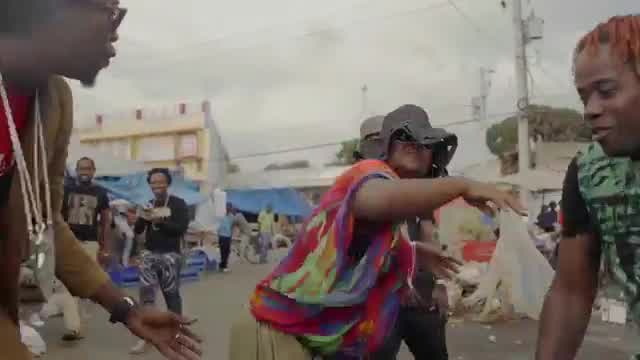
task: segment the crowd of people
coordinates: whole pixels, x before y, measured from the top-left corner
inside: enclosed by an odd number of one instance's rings
[[[73,118],[72,96],[64,77],[90,85],[114,55],[117,31],[127,12],[114,0],[57,1],[6,0],[0,8],[0,97],[2,101],[0,140],[0,338],[3,359],[24,360],[32,358],[20,337],[20,284],[28,270],[30,279],[49,301],[49,309],[69,311],[65,340],[78,340],[84,336],[78,324],[74,296],[96,302],[110,314],[110,322],[122,324],[141,340],[134,353],[153,345],[170,360],[199,359],[202,354],[200,338],[189,329],[192,321],[182,316],[180,285],[181,241],[189,222],[185,201],[168,193],[172,175],[165,169],[152,169],[147,179],[155,198],[131,220],[129,210],[115,214],[120,228],[133,227],[132,231],[123,231],[128,249],[135,234],[145,233],[145,245],[140,257],[141,278],[140,301],[123,294],[99,265],[111,258],[114,216],[104,193],[90,181],[96,164],[86,157],[77,163],[77,180],[64,189],[64,174]],[[455,135],[431,126],[428,113],[416,105],[405,105],[363,126],[360,161],[339,177],[304,224],[287,256],[260,282],[231,330],[230,360],[377,359],[394,359],[401,341],[406,341],[416,358],[448,358],[445,340],[446,306],[440,282],[456,273],[458,262],[445,254],[431,236],[434,210],[458,197],[483,208],[490,204],[501,211],[526,212],[515,197],[487,184],[447,175],[447,167],[458,145]],[[640,178],[636,174],[640,147],[640,15],[614,16],[585,35],[578,43],[573,61],[575,86],[584,106],[585,120],[592,128],[594,142],[574,158],[566,174],[562,202],[563,223],[557,274],[542,311],[536,360],[573,359],[585,335],[597,291],[601,262],[605,271],[626,294],[632,321],[640,323],[640,259],[638,215]],[[259,215],[260,260],[266,262],[274,224],[272,208]],[[219,231],[225,270],[229,254],[229,225],[239,220],[233,216]],[[169,311],[160,311],[154,304],[155,286],[161,289]]]

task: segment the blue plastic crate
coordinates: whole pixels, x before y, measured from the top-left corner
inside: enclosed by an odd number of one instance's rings
[[[125,267],[127,268],[119,267],[112,267],[112,269],[108,272],[112,280],[117,286],[122,287],[134,287],[139,285],[139,269],[136,267]]]
[[[206,270],[209,271],[217,271],[218,269],[218,262],[216,259],[212,259],[207,261]]]
[[[194,267],[199,269],[199,271],[203,271],[207,268],[208,258],[207,254],[203,251],[194,251],[194,252],[190,254],[187,258],[184,264],[188,267]]]
[[[200,279],[201,272],[200,268],[196,267],[192,267],[186,266],[188,267],[183,268],[180,275],[181,281],[195,281]]]

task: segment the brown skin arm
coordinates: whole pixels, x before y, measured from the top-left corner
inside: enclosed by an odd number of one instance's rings
[[[113,283],[109,281],[100,286],[91,298],[91,300],[102,306],[107,312],[111,313],[115,305],[122,301],[122,299],[126,296],[119,288],[115,287]]]
[[[549,293],[544,304],[540,321],[536,356],[536,360],[567,360],[574,359],[578,349],[581,345],[591,316],[592,308],[597,293],[600,258],[600,248],[598,238],[593,234],[581,234],[573,238],[564,238],[561,242],[561,247],[559,253],[558,270]]]
[[[73,124],[72,103],[72,97],[69,87],[61,78],[55,80],[58,93],[61,97],[63,122],[61,129],[58,135],[53,160],[49,167],[52,206],[55,215],[54,222],[56,241],[56,274],[73,294],[81,297],[90,298],[104,306],[110,311],[116,301],[123,298],[124,294],[112,285],[107,274],[86,254],[62,217],[61,209],[64,196],[64,172],[68,151],[68,144]]]
[[[408,218],[423,217],[450,201],[468,192],[468,181],[452,177],[446,178],[429,180],[425,179],[414,179],[390,180],[374,179],[367,181],[357,193],[353,205],[353,211],[356,218],[373,222],[401,221]]]

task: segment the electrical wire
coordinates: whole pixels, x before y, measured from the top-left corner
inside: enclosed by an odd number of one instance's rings
[[[320,149],[330,147],[341,146],[346,141],[342,141],[336,141],[304,146],[287,148],[278,150],[269,151],[252,153],[231,157],[230,158],[231,161],[247,159],[281,154]],[[447,128],[445,127],[465,125],[472,123],[480,123],[480,121],[473,119],[457,121],[441,125],[436,124],[435,127]],[[514,112],[507,112],[505,113],[500,113],[492,114],[487,119],[493,119],[507,116],[511,116],[515,114]]]
[[[449,6],[448,1],[444,0],[420,7],[411,9],[398,11],[381,16],[365,17],[361,19],[354,20],[332,28],[333,29],[343,30],[351,27],[374,22],[378,23],[392,19],[415,15],[421,13],[435,10]],[[157,65],[168,66],[179,64],[185,61],[200,58],[205,58],[211,55],[211,53],[206,54],[182,56],[167,58],[157,62],[145,63],[145,67]],[[294,38],[292,39],[302,38],[325,33],[328,30],[325,29],[321,30],[311,30],[295,34],[290,34],[286,36],[281,36],[280,39]],[[231,38],[235,36],[244,35],[248,33],[237,33],[202,42],[199,46],[215,43],[227,38]],[[253,48],[251,46],[247,47],[219,48],[208,50],[215,52],[226,52],[230,51],[248,49]],[[265,46],[270,44],[270,42],[259,43]]]

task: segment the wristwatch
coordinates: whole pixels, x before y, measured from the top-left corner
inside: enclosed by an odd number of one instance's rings
[[[131,311],[137,307],[137,304],[133,298],[129,297],[124,297],[117,303],[115,305],[112,310],[109,320],[112,323],[120,323],[125,324],[128,317]]]

